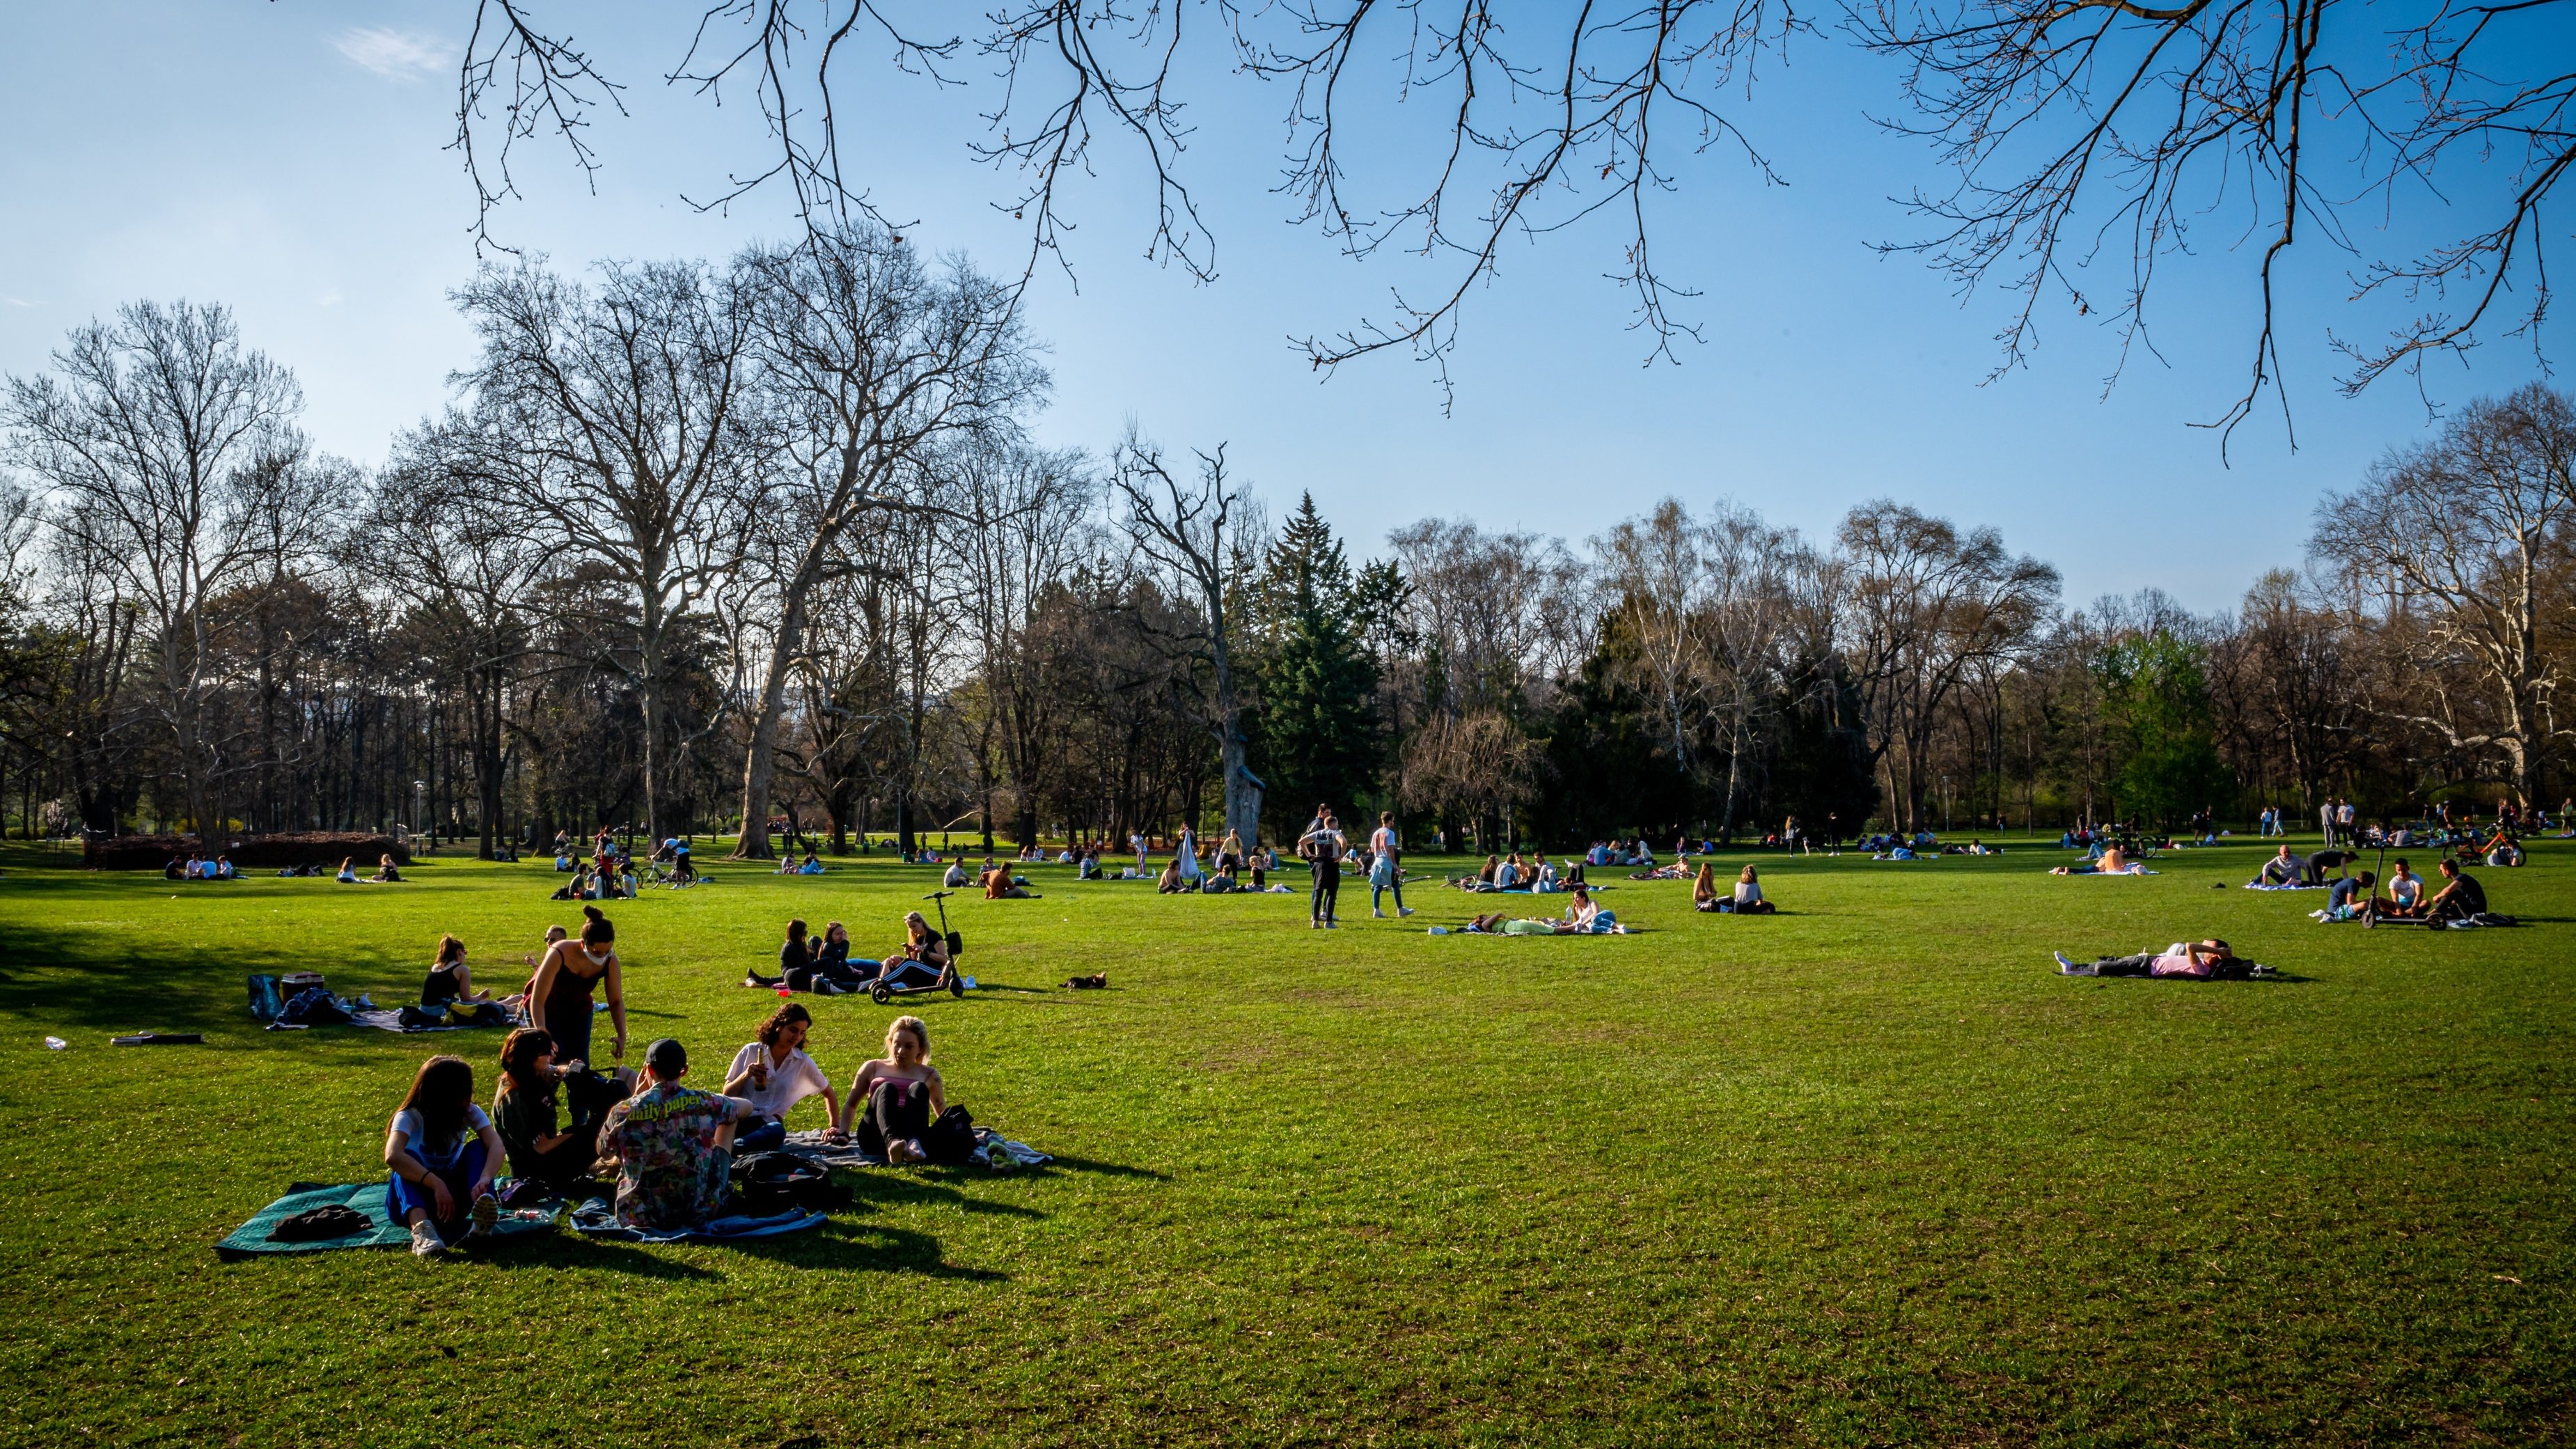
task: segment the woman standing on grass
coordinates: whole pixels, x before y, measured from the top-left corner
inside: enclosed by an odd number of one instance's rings
[[[586,922],[578,938],[555,942],[542,960],[530,988],[529,1015],[549,1032],[562,1059],[585,1062],[589,1059],[593,1017],[592,990],[603,982],[613,1026],[612,1058],[622,1060],[628,1037],[619,958],[614,949],[614,927],[596,906],[583,907]]]
[[[424,1062],[387,1132],[383,1158],[392,1175],[388,1187],[388,1215],[409,1228],[415,1255],[439,1255],[456,1239],[488,1234],[498,1216],[491,1185],[502,1151],[489,1117],[475,1104],[472,1068],[460,1057],[439,1054]]]

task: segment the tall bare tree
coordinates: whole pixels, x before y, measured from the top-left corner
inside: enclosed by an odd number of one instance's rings
[[[289,461],[305,450],[293,424],[303,399],[291,372],[244,346],[228,308],[179,302],[128,304],[111,324],[94,321],[73,331],[46,375],[8,378],[0,415],[7,456],[49,490],[57,503],[56,522],[86,566],[103,571],[118,599],[138,613],[140,644],[151,663],[150,696],[194,828],[209,830],[210,786],[222,766],[209,736],[208,703],[218,684],[208,609],[225,591],[251,579],[280,533],[299,538],[310,521],[277,492],[297,476]]]
[[[491,421],[459,440],[483,445],[457,466],[492,506],[516,510],[534,534],[601,567],[622,586],[633,653],[623,662],[641,700],[644,824],[657,836],[669,768],[667,686],[673,646],[701,602],[739,563],[747,536],[748,484],[761,445],[748,379],[751,308],[739,277],[694,262],[602,263],[594,290],[533,264],[487,269],[455,297],[480,342],[480,357],[455,379],[473,389],[476,410]]]
[[[2525,805],[2542,799],[2545,745],[2568,732],[2555,724],[2555,691],[2567,680],[2569,644],[2576,635],[2576,587],[2568,576],[2576,522],[2576,402],[2536,382],[2500,400],[2481,400],[2465,408],[2430,442],[2393,452],[2355,492],[2321,503],[2312,549],[2344,569],[2354,591],[2386,589],[2388,628],[2412,637],[2422,669],[2415,688],[2390,703],[2395,716],[2439,735],[2454,751],[2497,753]],[[2453,663],[2462,664],[2473,691],[2464,697],[2450,685]]]

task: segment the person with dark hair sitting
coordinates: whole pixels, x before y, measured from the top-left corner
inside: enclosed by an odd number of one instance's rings
[[[766,1150],[783,1145],[786,1134],[785,1119],[791,1107],[808,1096],[823,1096],[832,1134],[842,1133],[840,1102],[832,1095],[829,1080],[804,1048],[813,1021],[810,1012],[801,1004],[783,1003],[758,1028],[755,1041],[744,1046],[732,1061],[722,1093],[752,1102],[756,1110],[754,1122],[737,1133],[736,1151]]]
[[[419,1004],[426,1010],[452,1011],[460,1005],[466,1008],[464,1015],[473,1016],[472,1008],[497,1001],[488,990],[479,990],[474,986],[466,960],[467,950],[464,943],[451,933],[441,937],[433,966],[425,976]]]
[[[489,1117],[475,1104],[472,1069],[462,1058],[439,1054],[423,1062],[404,1101],[388,1125],[383,1156],[391,1175],[388,1187],[388,1216],[409,1228],[415,1255],[434,1256],[465,1237],[489,1234],[498,1216],[491,1185],[502,1152]]]
[[[631,1228],[684,1232],[702,1225],[721,1211],[728,1191],[735,1131],[755,1117],[756,1109],[750,1101],[681,1087],[687,1068],[687,1051],[676,1039],[664,1038],[651,1043],[645,1054],[647,1078],[641,1090],[610,1108],[601,1135],[602,1150],[616,1154],[619,1165],[615,1210],[618,1222]]]
[[[513,1029],[503,1042],[500,1055],[501,1077],[492,1114],[513,1178],[533,1184],[544,1195],[570,1197],[590,1180],[599,1152],[599,1133],[606,1111],[631,1092],[635,1078],[625,1067],[606,1075],[590,1072],[582,1061],[557,1062],[555,1040],[541,1027]],[[558,1132],[559,1094],[572,1097],[573,1124]]]
[[[2425,902],[2423,918],[2436,928],[2484,914],[2489,907],[2482,885],[2462,869],[2455,859],[2445,858],[2439,862],[2438,868],[2446,883]]]

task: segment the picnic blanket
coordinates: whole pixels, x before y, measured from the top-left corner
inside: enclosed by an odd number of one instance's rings
[[[2086,870],[2068,870],[2064,873],[2069,877],[2107,877],[2146,876],[2160,875],[2162,872],[2141,868],[2132,868],[2118,871]],[[2052,869],[2051,874],[2058,873]]]
[[[718,1243],[779,1236],[819,1227],[827,1218],[827,1214],[802,1209],[765,1217],[732,1216],[713,1219],[696,1228],[678,1231],[641,1229],[619,1223],[606,1199],[592,1198],[574,1209],[569,1221],[574,1230],[587,1236],[623,1241],[659,1244],[687,1242]]]
[[[408,1246],[411,1240],[407,1226],[393,1222],[387,1212],[387,1186],[381,1181],[357,1184],[319,1185],[299,1182],[214,1246],[218,1256],[230,1260],[265,1254],[314,1252],[352,1248]],[[369,1227],[340,1238],[294,1242],[276,1242],[269,1236],[279,1223],[298,1214],[328,1206],[344,1206],[367,1218]],[[547,1230],[553,1226],[554,1210],[548,1208],[503,1211],[494,1229],[496,1238]]]
[[[825,1129],[808,1129],[787,1134],[782,1148],[828,1168],[888,1167],[887,1158],[865,1152],[853,1138],[833,1143]],[[1021,1142],[1004,1138],[990,1128],[975,1128],[979,1155],[988,1167],[1012,1168],[1042,1165],[1053,1161],[1052,1156]]]
[[[2330,889],[2330,885],[2301,883],[2285,884],[2266,884],[2258,882],[2249,882],[2244,888],[2249,890],[2264,891],[2289,891],[2323,889]]]

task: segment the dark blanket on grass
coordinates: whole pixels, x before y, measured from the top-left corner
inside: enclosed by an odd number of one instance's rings
[[[358,1184],[319,1185],[304,1183],[294,1184],[285,1195],[265,1207],[216,1245],[217,1255],[228,1260],[263,1254],[313,1252],[353,1248],[407,1246],[411,1240],[408,1227],[393,1222],[387,1212],[387,1184],[380,1181]],[[279,1223],[298,1214],[327,1206],[345,1206],[365,1218],[370,1226],[343,1237],[314,1241],[278,1242],[269,1236]],[[551,1230],[555,1213],[544,1208],[503,1213],[493,1232],[500,1237]]]
[[[574,1230],[587,1236],[644,1243],[718,1243],[779,1236],[819,1227],[827,1218],[827,1214],[801,1209],[763,1217],[741,1216],[719,1217],[693,1229],[672,1231],[635,1228],[619,1223],[607,1201],[595,1198],[576,1207],[569,1220]]]

